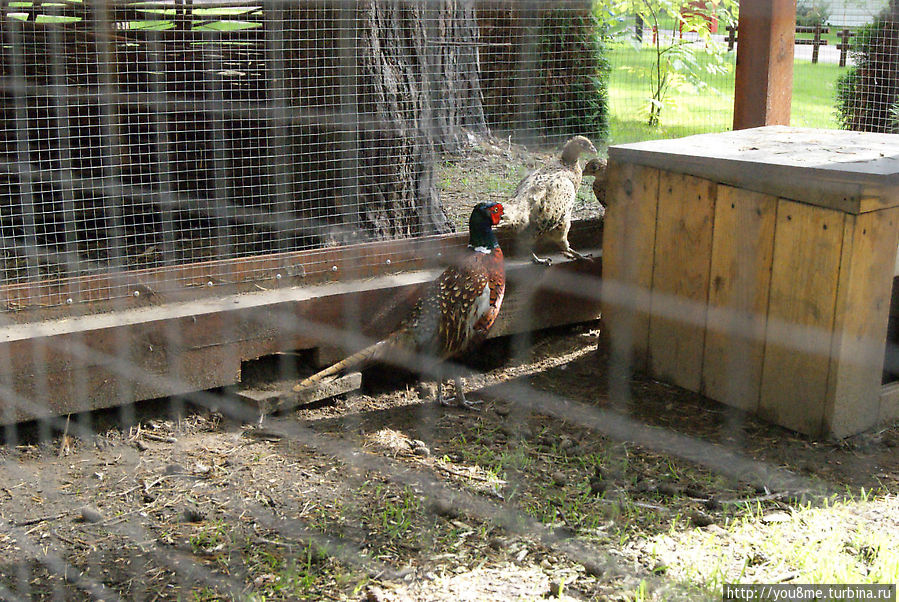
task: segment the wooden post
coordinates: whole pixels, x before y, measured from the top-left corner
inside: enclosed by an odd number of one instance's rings
[[[847,54],[850,47],[849,38],[855,35],[848,29],[844,29],[836,33],[841,40],[837,47],[840,51],[839,66],[844,68],[846,65]]]
[[[816,25],[815,28],[813,42],[812,60],[812,64],[817,64],[819,57],[819,49],[822,41],[821,38],[821,29],[820,25]],[[826,41],[823,42],[826,44]]]
[[[827,45],[827,40],[821,40],[821,33],[829,33],[829,27],[822,28],[819,24],[814,26],[798,26],[794,29],[797,34],[802,33],[809,33],[813,34],[813,39],[795,39],[794,45],[813,45],[811,64],[817,64],[819,57],[819,52],[820,46]]]
[[[737,27],[733,25],[729,25],[725,28],[728,32],[727,38],[728,46],[728,52],[733,51],[736,40]]]
[[[794,50],[795,0],[754,0],[740,5],[736,76],[734,110],[734,130],[769,125],[789,125],[792,90],[792,71]]]

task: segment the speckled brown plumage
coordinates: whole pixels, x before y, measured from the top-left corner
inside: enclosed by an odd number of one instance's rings
[[[549,265],[550,260],[537,257],[532,251],[537,239],[555,242],[566,257],[582,259],[587,258],[570,248],[568,240],[572,211],[582,179],[582,170],[578,162],[579,155],[584,152],[597,153],[590,140],[582,136],[575,136],[565,143],[559,158],[553,160],[527,176],[520,182],[506,208],[508,221],[531,252],[533,261]]]
[[[593,192],[597,200],[604,209],[606,208],[606,181],[607,161],[602,158],[593,158],[584,165],[582,176],[587,177],[594,177],[592,185]]]
[[[498,203],[480,203],[473,209],[469,224],[469,247],[460,259],[445,269],[428,288],[408,316],[393,333],[386,338],[303,380],[295,389],[300,390],[357,365],[374,361],[386,361],[396,356],[405,362],[410,360],[426,368],[431,364],[457,356],[484,339],[495,321],[502,303],[505,289],[504,257],[491,227],[498,223],[503,214],[503,206]],[[460,379],[456,376],[456,392],[461,404],[468,406],[463,393]],[[438,401],[443,402],[441,381],[438,385]]]

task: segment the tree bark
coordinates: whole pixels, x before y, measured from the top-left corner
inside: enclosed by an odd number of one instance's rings
[[[24,24],[15,22],[16,38],[0,55],[0,72],[9,77],[18,64],[27,90],[0,93],[0,158],[10,166],[26,160],[33,185],[31,195],[42,211],[22,211],[26,198],[16,172],[0,176],[0,233],[10,253],[31,245],[52,254],[68,253],[102,271],[111,257],[110,241],[127,241],[122,256],[126,268],[234,257],[372,240],[448,232],[452,228],[439,203],[433,167],[439,152],[456,150],[466,142],[466,130],[486,133],[478,70],[478,29],[473,0],[320,0],[270,7],[246,17],[259,27],[213,35],[194,28],[208,17],[183,14],[174,31],[140,31],[117,26],[113,36],[97,35],[101,28],[146,18],[129,5],[111,4],[111,17],[99,24],[89,2],[65,8],[65,15],[77,18],[64,28],[36,23],[37,6]],[[65,263],[49,258],[47,272],[73,275]],[[110,194],[124,213],[119,224],[112,221]],[[67,94],[56,94],[57,71],[65,77]],[[86,219],[74,224],[65,209],[67,203]],[[117,136],[104,137],[104,114]],[[104,156],[116,159],[115,174],[105,168]],[[0,31],[6,38],[11,21],[3,18]],[[63,127],[71,134],[64,140],[55,133]],[[99,74],[115,73],[105,86]],[[25,224],[25,215],[34,215],[34,224]],[[148,256],[146,249],[165,250]]]
[[[478,28],[472,0],[443,0],[433,3],[404,0],[369,0],[361,17],[363,37],[360,55],[363,76],[360,102],[362,166],[360,176],[359,213],[366,229],[378,238],[425,234],[450,231],[451,227],[439,203],[434,182],[434,164],[437,151],[455,151],[463,145],[466,129],[486,134],[487,128],[481,103],[477,59]]]

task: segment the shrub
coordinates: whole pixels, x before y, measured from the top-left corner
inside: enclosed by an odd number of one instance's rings
[[[610,66],[605,56],[600,25],[595,15],[589,11],[583,12],[562,8],[549,10],[544,15],[539,55],[538,70],[540,81],[539,100],[537,110],[541,125],[550,133],[566,136],[585,134],[601,140],[608,135],[608,109],[607,76]]]
[[[577,5],[566,3],[553,7],[549,5],[533,17],[533,23],[539,27],[532,39],[525,35],[530,18],[519,2],[508,0],[481,0],[477,5],[480,34],[480,81],[488,124],[493,128],[511,131],[534,127],[528,120],[528,109],[533,108],[542,136],[553,138],[581,134],[601,139],[607,136],[608,124],[607,84],[609,65],[604,53],[604,27],[593,13],[588,3]],[[533,98],[519,98],[528,60],[533,58],[532,71]]]
[[[896,49],[899,45],[899,0],[890,0],[890,6],[881,13],[874,22],[858,31],[852,42],[850,51],[855,63],[837,82],[836,110],[841,126],[845,129],[872,132],[899,132],[897,113],[899,106],[899,54]]]

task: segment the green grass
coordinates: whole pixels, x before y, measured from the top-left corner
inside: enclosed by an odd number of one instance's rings
[[[820,64],[813,65],[806,61],[794,62],[793,95],[791,110],[791,124],[795,126],[835,129],[840,128],[835,113],[835,104],[836,82],[839,76],[846,72],[846,68],[841,68],[835,64]]]
[[[661,116],[661,127],[651,129],[647,124],[647,111],[650,88],[643,74],[650,66],[655,53],[650,49],[637,50],[629,45],[615,44],[609,46],[609,57],[613,66],[609,84],[611,145],[643,140],[686,136],[693,134],[732,130],[735,52],[728,54],[728,70],[722,74],[707,74],[702,78],[708,86],[700,89],[684,81],[670,92]],[[796,61],[794,65],[794,77],[791,124],[797,126],[834,129],[839,126],[834,113],[835,81],[845,69],[832,64],[811,64],[807,61]],[[699,55],[700,65],[708,65],[709,58]]]
[[[742,516],[729,521],[723,528],[716,531],[694,529],[674,532],[650,538],[645,545],[646,550],[667,567],[668,578],[692,585],[712,595],[720,595],[722,584],[728,582],[754,583],[770,581],[772,574],[791,575],[790,581],[796,583],[895,583],[899,576],[899,548],[895,536],[895,524],[877,524],[895,508],[895,497],[864,496],[857,500],[847,500],[819,507],[799,506],[780,512],[785,517],[774,523],[765,519],[766,512],[758,508],[747,508]]]

